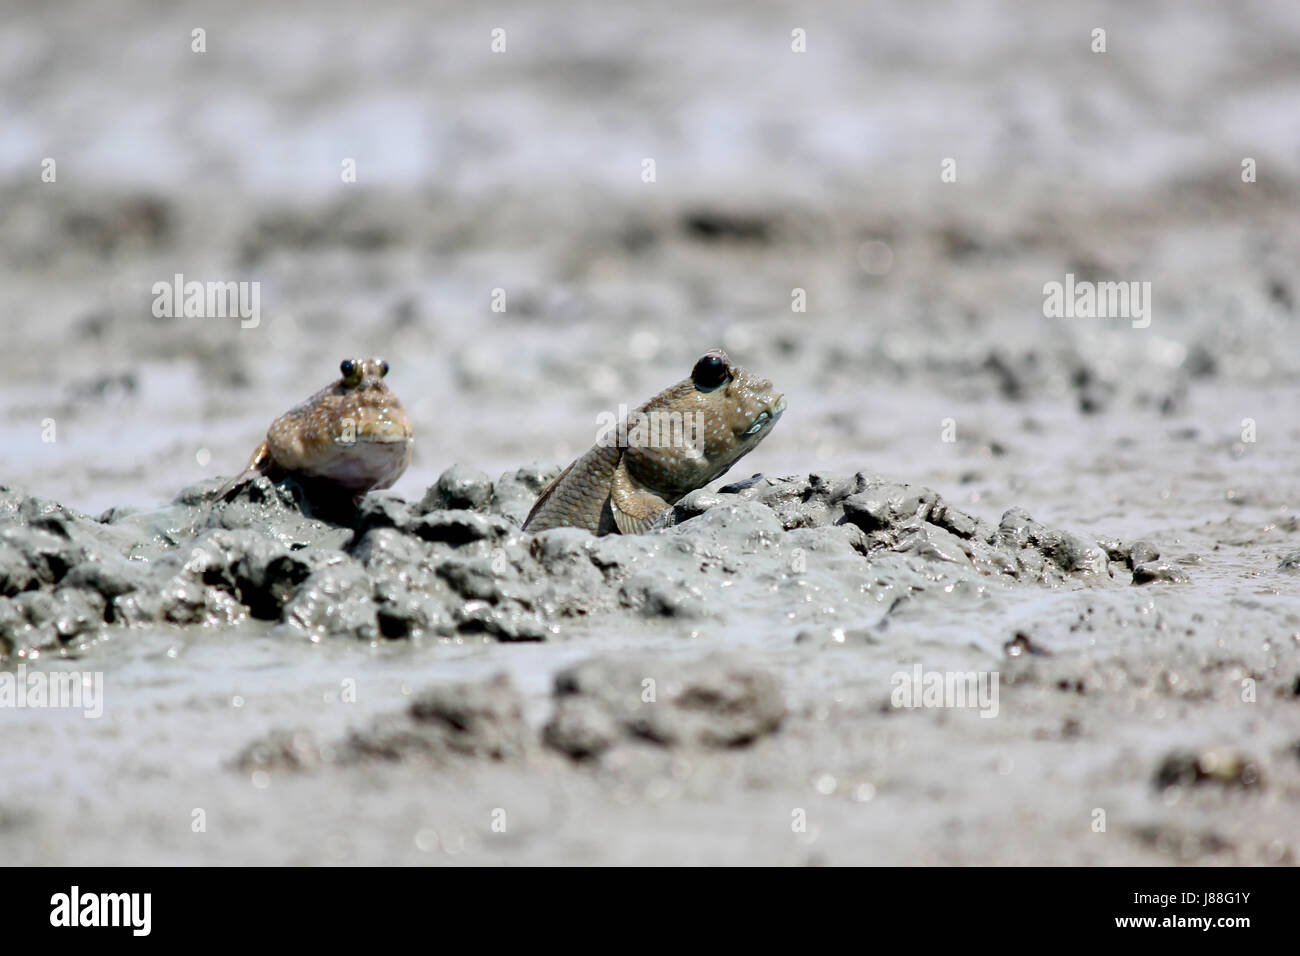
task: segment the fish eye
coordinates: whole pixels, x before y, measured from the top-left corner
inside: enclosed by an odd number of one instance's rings
[[[699,388],[713,388],[722,384],[727,378],[730,373],[729,359],[724,351],[715,350],[707,353],[698,360],[694,367],[692,374],[693,383]]]
[[[341,362],[340,367],[340,372],[345,379],[350,378],[353,376],[356,370],[356,363],[350,359],[346,359]]]
[[[385,377],[388,373],[390,369],[389,363],[385,360],[380,360],[380,377]]]

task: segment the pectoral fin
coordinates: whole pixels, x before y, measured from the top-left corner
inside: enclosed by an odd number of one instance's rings
[[[649,530],[660,516],[671,507],[671,503],[656,493],[640,485],[627,470],[627,463],[625,458],[618,466],[611,484],[610,505],[617,528],[622,534],[637,534]]]
[[[263,441],[251,456],[245,472],[259,474],[265,473],[271,463],[271,457],[269,449],[269,445],[267,441]]]
[[[559,485],[572,470],[575,463],[571,463],[545,486],[537,498],[524,522],[522,529],[529,530],[529,524],[552,496]]]
[[[214,495],[213,500],[218,501],[224,499],[247,482],[261,474],[265,474],[270,470],[273,463],[267,442],[263,441],[252,455],[244,472],[231,478],[220,487]]]

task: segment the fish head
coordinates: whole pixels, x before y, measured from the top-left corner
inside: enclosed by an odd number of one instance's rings
[[[267,446],[272,460],[281,467],[307,477],[327,480],[357,494],[391,486],[410,463],[414,438],[412,424],[400,401],[383,380],[390,367],[382,358],[344,360],[340,365],[340,378],[275,421],[267,432]]]
[[[720,477],[767,436],[786,408],[785,398],[770,382],[731,362],[724,350],[716,349],[706,353],[696,362],[689,378],[669,388],[637,410],[635,428],[629,420],[626,456],[629,470],[644,486],[675,499]]]
[[[341,377],[322,398],[322,408],[336,443],[372,443],[376,444],[409,443],[413,438],[412,425],[401,403],[384,381],[390,367],[388,362],[381,358],[345,359],[340,364]]]

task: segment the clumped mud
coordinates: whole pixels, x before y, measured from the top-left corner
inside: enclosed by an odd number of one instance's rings
[[[309,730],[278,730],[248,745],[232,763],[242,773],[294,772],[388,762],[407,762],[443,768],[461,758],[537,765],[547,761],[543,747],[577,761],[597,761],[622,747],[696,750],[744,747],[763,736],[777,732],[787,712],[778,679],[735,656],[712,655],[686,666],[648,659],[596,657],[556,674],[552,715],[539,732],[524,719],[525,699],[504,672],[484,681],[444,684],[419,693],[403,712],[383,715],[366,727],[352,729],[339,741],[320,743]]]
[[[87,648],[109,627],[235,624],[248,618],[276,622],[275,634],[314,641],[338,637],[367,640],[485,635],[501,641],[538,641],[563,634],[567,623],[629,613],[650,620],[725,620],[734,599],[746,606],[807,584],[827,594],[893,596],[877,627],[902,603],[924,602],[927,592],[1015,586],[1098,586],[1166,580],[1154,549],[1045,528],[1019,507],[1005,512],[997,526],[952,507],[933,491],[861,473],[850,477],[762,478],[690,495],[675,507],[664,532],[598,537],[574,528],[531,534],[520,531],[520,516],[558,468],[518,470],[493,481],[459,465],[445,472],[418,503],[372,494],[350,515],[333,502],[325,518],[293,479],[256,478],[227,501],[212,494],[215,481],[181,491],[172,506],[154,511],[110,512],[97,519],[12,489],[0,489],[0,639],[10,655]]]
[[[238,769],[247,773],[284,770],[303,771],[331,764],[342,766],[389,761],[413,761],[436,765],[456,757],[488,759],[497,761],[525,759],[534,745],[523,717],[523,701],[507,675],[501,674],[486,682],[447,684],[422,692],[402,714],[385,715],[368,727],[351,731],[337,744],[319,744],[309,731],[278,731],[246,747],[234,762]]]

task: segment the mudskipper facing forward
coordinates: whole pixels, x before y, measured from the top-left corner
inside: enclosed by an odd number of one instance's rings
[[[584,528],[598,534],[647,531],[678,499],[720,477],[764,439],[787,406],[784,398],[767,380],[756,377],[741,367],[732,365],[725,352],[714,349],[696,361],[691,377],[666,389],[633,412],[635,427],[620,427],[616,441],[599,443],[565,470],[543,490],[523,526],[528,532],[566,526]]]
[[[367,360],[345,359],[339,367],[342,377],[272,422],[265,441],[255,450],[244,472],[217,492],[220,498],[252,478],[279,470],[323,484],[359,499],[369,491],[391,487],[411,463],[413,430],[403,406],[383,381],[390,368],[385,360],[377,358]]]

